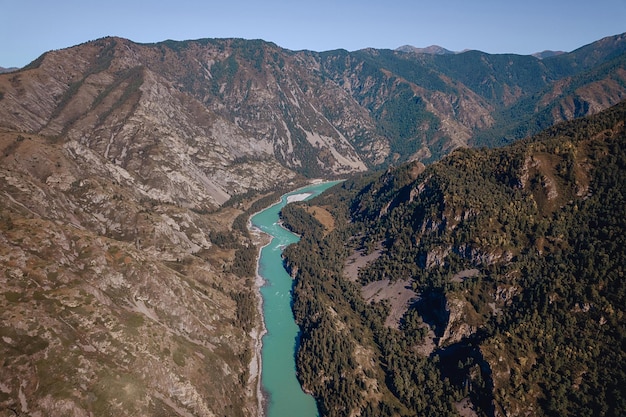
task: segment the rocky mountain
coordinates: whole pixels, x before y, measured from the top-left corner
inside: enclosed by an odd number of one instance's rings
[[[411,160],[433,161],[457,148],[514,140],[542,116],[541,123],[553,122],[545,114],[568,118],[599,111],[624,96],[624,36],[616,36],[562,56],[544,59],[473,52],[445,55],[417,54],[383,50],[311,52],[291,52],[268,42],[231,39],[138,44],[122,38],[105,38],[45,54],[23,69],[0,75],[0,353],[0,407],[9,414],[52,415],[255,415],[260,408],[256,351],[261,325],[254,283],[255,245],[262,238],[248,234],[245,223],[251,213],[276,199],[276,193],[296,187],[313,177],[339,178]],[[516,109],[528,111],[526,119]]]
[[[350,180],[319,198],[284,209],[283,221],[303,236],[299,243],[286,248],[287,264],[295,275],[294,311],[302,331],[298,361],[299,375],[305,387],[317,397],[322,416],[413,416],[417,415],[468,416],[624,415],[626,403],[620,389],[626,373],[623,360],[626,246],[623,235],[626,228],[626,101],[595,116],[557,125],[536,136],[499,149],[460,149],[429,167],[415,161],[376,175]]]
[[[558,122],[596,113],[605,107],[603,103],[615,104],[624,99],[624,93],[619,87],[616,91],[612,86],[623,85],[626,61],[621,47],[613,48],[624,39],[624,34],[611,38],[606,38],[593,44],[582,47],[570,53],[544,59],[542,62],[556,68],[565,68],[577,61],[583,71],[579,72],[570,69],[566,70],[567,76],[538,90],[533,94],[522,98],[514,104],[497,112],[494,118],[495,122],[490,128],[476,134],[472,141],[473,145],[499,145],[512,142],[520,138],[533,135]],[[597,66],[592,64],[597,57],[602,57],[603,63]]]
[[[560,55],[566,52],[562,51],[559,51],[545,50],[544,51],[535,53],[531,55],[537,58],[542,59]]]
[[[389,152],[385,162],[392,162],[415,159],[425,162],[436,160],[455,148],[469,146],[491,146],[509,143],[535,133],[559,121],[594,113],[605,106],[601,102],[612,106],[624,98],[624,59],[626,36],[620,35],[596,42],[569,53],[542,60],[530,56],[510,55],[491,55],[476,51],[445,55],[418,54],[372,49],[354,52],[336,51],[321,54],[322,69],[372,114],[378,129],[388,138]],[[563,103],[574,103],[579,112],[551,111],[554,107],[571,106]],[[581,94],[582,91],[593,91],[599,94]],[[600,93],[602,84],[609,94]]]
[[[422,54],[432,54],[439,55],[450,54],[454,54],[455,52],[446,49],[440,46],[436,45],[432,45],[424,48],[420,48],[409,45],[404,45],[395,49],[397,50],[395,51],[404,52]]]
[[[19,72],[5,75],[0,81],[0,121],[8,129],[65,137],[95,148],[122,166],[134,159],[133,153],[120,154],[128,138],[171,137],[197,141],[212,152],[204,166],[219,165],[224,173],[210,172],[217,206],[229,196],[251,188],[263,189],[268,183],[246,184],[244,171],[257,160],[275,160],[285,168],[307,176],[334,176],[362,171],[385,164],[414,159],[433,161],[459,146],[506,143],[529,134],[541,116],[540,129],[563,119],[591,114],[618,102],[625,95],[623,84],[625,36],[619,34],[569,53],[540,60],[532,56],[491,55],[472,50],[459,54],[429,54],[383,50],[312,52],[291,52],[268,42],[232,39],[173,42],[143,45],[117,38],[106,38],[63,50],[49,52]]]
[[[233,220],[243,211],[230,208],[213,214],[202,204],[214,201],[213,189],[207,183],[197,189],[193,182],[174,186],[159,182],[160,174],[179,180],[186,171],[168,167],[166,160],[179,154],[162,152],[170,146],[144,148],[145,166],[137,159],[138,172],[133,174],[79,142],[2,130],[0,134],[0,345],[0,408],[2,415],[124,415],[201,416],[258,414],[258,370],[255,349],[261,326],[257,313],[253,282],[255,247],[247,235],[231,231]],[[149,186],[151,181],[166,188],[158,190]]]

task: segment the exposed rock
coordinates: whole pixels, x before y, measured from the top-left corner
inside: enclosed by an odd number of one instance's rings
[[[0,303],[0,355],[3,359],[1,406],[33,415],[102,415],[104,410],[121,415],[168,413],[172,415],[222,415],[234,409],[250,414],[257,414],[257,375],[248,375],[254,343],[238,322],[237,305],[231,294],[250,290],[246,281],[226,272],[235,252],[222,252],[207,239],[214,223],[211,216],[190,209],[214,201],[213,190],[198,183],[196,193],[187,197],[174,187],[166,190],[145,173],[141,175],[116,164],[77,141],[57,142],[33,134],[25,135],[0,131],[0,147],[3,153],[0,169],[0,261],[2,265]],[[181,178],[193,170],[192,164],[165,171],[167,178]],[[241,389],[249,377],[250,390]],[[190,207],[185,209],[182,197]]]

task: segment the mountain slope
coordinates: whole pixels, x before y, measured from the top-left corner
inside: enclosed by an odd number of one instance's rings
[[[491,55],[476,51],[439,55],[382,50],[311,52],[291,52],[268,42],[233,39],[209,39],[141,45],[120,38],[106,38],[46,54],[24,69],[0,76],[0,119],[3,126],[15,130],[79,140],[123,165],[133,154],[123,154],[125,140],[178,137],[184,146],[202,147],[204,174],[210,174],[216,206],[231,194],[264,188],[267,183],[248,184],[241,172],[239,161],[273,160],[289,170],[311,177],[342,175],[408,159],[437,160],[451,150],[473,144],[472,138],[486,129],[493,129],[485,145],[519,139],[527,130],[514,127],[536,114],[540,117],[560,102],[551,121],[591,114],[616,103],[624,95],[623,64],[626,36],[609,37],[573,52],[541,60],[531,56]],[[592,95],[577,93],[581,89],[593,91]],[[546,120],[540,127],[550,126]]]
[[[626,83],[626,57],[621,55],[582,73],[561,79],[530,96],[522,99],[513,105],[501,111],[493,117],[496,121],[492,127],[476,135],[473,139],[473,145],[489,145],[510,143],[522,137],[532,135],[556,123],[595,113],[618,103],[626,97],[626,93],[623,88]]]
[[[604,39],[569,53],[542,60],[533,57],[508,54],[491,55],[477,51],[469,51],[458,54],[430,55],[371,49],[349,53],[345,51],[331,51],[320,54],[323,71],[350,93],[360,104],[371,112],[378,127],[389,140],[391,151],[389,161],[416,159],[434,161],[457,147],[495,145],[512,142],[547,127],[556,122],[595,113],[620,101],[625,92],[623,78],[626,37],[619,35]],[[563,107],[572,102],[578,103],[578,112],[564,111],[534,127],[538,118],[561,102]],[[581,95],[579,90],[589,90],[595,93]],[[562,88],[564,84],[573,88]]]
[[[48,53],[30,67],[3,81],[2,125],[19,130],[25,129],[45,135],[60,135],[98,148],[99,153],[124,165],[135,153],[122,153],[129,139],[154,140],[176,138],[208,160],[198,163],[212,170],[226,167],[225,178],[215,172],[211,175],[219,194],[228,189],[238,193],[251,188],[242,175],[238,160],[279,160],[288,168],[329,174],[362,170],[366,167],[342,135],[320,115],[314,99],[303,97],[304,92],[296,84],[303,64],[281,50],[280,65],[272,58],[278,48],[267,43],[239,45],[237,41],[196,42],[183,49],[177,44],[173,50],[164,44],[146,46],[115,38],[107,38],[66,50]],[[305,157],[317,148],[324,149],[317,160]],[[261,63],[255,62],[254,53],[262,54]],[[216,195],[216,203],[221,204],[226,196]],[[265,184],[257,184],[252,188],[263,189]],[[263,66],[264,71],[255,70],[255,65]]]
[[[193,184],[169,194],[157,194],[118,165],[77,142],[63,142],[32,134],[19,134],[2,130],[0,134],[0,317],[0,354],[2,358],[0,408],[19,414],[46,415],[199,415],[252,415],[258,413],[256,345],[261,329],[252,281],[256,249],[247,233],[232,230],[234,219],[242,213],[244,225],[249,213],[230,207],[215,213],[192,204],[212,200],[210,189],[193,189]],[[162,163],[158,167],[181,179],[181,173]],[[243,200],[239,205],[249,207],[250,202]]]
[[[283,211],[285,221],[304,237],[286,250],[287,263],[296,277],[294,311],[303,333],[297,362],[302,382],[318,398],[323,415],[457,415],[622,415],[626,407],[619,386],[626,374],[623,363],[625,286],[623,282],[626,179],[626,101],[596,116],[556,126],[538,136],[505,148],[490,150],[459,150],[429,167],[414,163],[337,187],[334,193]],[[323,231],[320,210],[333,215],[334,230]]]

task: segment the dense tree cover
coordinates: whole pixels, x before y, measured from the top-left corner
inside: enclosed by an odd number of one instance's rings
[[[535,365],[521,374],[518,381],[511,381],[511,388],[518,389],[517,384],[537,385],[543,393],[540,403],[548,415],[626,415],[626,398],[624,384],[626,373],[624,344],[626,332],[623,311],[626,299],[624,276],[626,264],[626,151],[624,135],[617,140],[608,142],[603,152],[607,152],[596,172],[595,179],[592,183],[593,194],[588,198],[565,207],[552,222],[548,234],[562,239],[566,246],[543,257],[533,257],[522,274],[524,291],[515,299],[516,309],[507,311],[493,336],[501,336],[507,331],[521,340],[538,340],[537,346],[520,346],[522,350],[536,349],[537,361]]]
[[[240,196],[236,196],[230,199],[225,206],[243,206],[243,202],[249,199],[253,200],[249,207],[234,219],[232,227],[232,231],[215,231],[211,232],[210,237],[211,242],[224,249],[235,249],[235,256],[229,271],[238,276],[245,277],[253,277],[256,272],[256,268],[258,249],[253,243],[248,229],[249,219],[255,213],[279,200],[281,195],[290,190],[294,186],[285,184],[277,186],[271,190],[267,190],[266,196],[258,197],[257,192],[253,191]]]
[[[293,310],[303,333],[297,359],[300,381],[317,397],[322,415],[456,415],[455,404],[466,397],[480,415],[572,415],[617,416],[626,414],[626,372],[624,310],[626,295],[624,272],[626,262],[626,102],[597,116],[553,127],[540,135],[497,150],[461,150],[420,172],[411,163],[375,177],[346,182],[313,201],[285,207],[283,219],[304,237],[285,251],[286,262],[295,277]],[[421,298],[406,312],[398,330],[384,325],[390,306],[388,302],[366,303],[359,290],[363,284],[384,279],[408,279]],[[370,252],[380,246],[381,255],[360,271],[359,282],[350,282],[343,274],[345,259],[355,250]],[[301,208],[302,204],[323,205],[335,216],[337,228],[325,235],[316,219]],[[428,337],[428,327],[435,332],[437,348],[427,357],[418,349]],[[469,329],[459,337],[450,337],[451,329],[465,322]],[[460,316],[451,310],[454,303],[462,306]]]
[[[468,89],[497,110],[493,113],[494,123],[485,129],[477,128],[472,134],[472,146],[501,146],[538,133],[559,121],[589,114],[593,96],[599,91],[615,91],[616,96],[607,99],[614,100],[624,95],[618,92],[624,86],[623,71],[626,65],[625,47],[617,37],[592,44],[573,52],[542,59],[527,55],[503,54],[493,55],[478,51],[467,51],[455,54],[419,54],[396,51],[367,49],[353,52],[342,50],[319,53],[322,73],[341,85],[349,80],[348,89],[357,101],[370,111],[380,134],[388,139],[392,151],[387,163],[395,163],[398,157],[404,162],[422,147],[427,147],[432,155],[421,160],[428,162],[436,161],[449,152],[446,136],[440,129],[441,119],[431,107],[423,105],[427,100],[432,104],[444,97],[458,97],[448,103],[454,108],[464,106],[459,98],[465,96]]]
[[[413,93],[407,84],[399,88],[397,95],[387,101],[379,108],[372,112],[382,134],[390,139],[391,152],[400,155],[410,155],[415,153],[423,146],[424,142],[431,143],[436,136],[441,134],[439,121],[432,113],[427,110],[424,101]],[[438,159],[443,155],[438,152],[434,159]]]

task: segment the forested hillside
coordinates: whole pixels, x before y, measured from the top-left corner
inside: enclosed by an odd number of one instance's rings
[[[558,122],[596,113],[626,98],[626,36],[622,35],[608,37],[568,53],[554,56],[541,60],[534,57],[511,54],[490,55],[476,50],[457,54],[429,54],[370,49],[352,52],[332,51],[316,54],[323,74],[331,79],[352,95],[356,101],[370,112],[379,132],[390,141],[387,162],[401,162],[414,159],[432,163],[459,146],[501,146],[540,132]],[[360,145],[364,138],[354,137]]]
[[[322,416],[373,416],[454,415],[483,416],[554,415],[617,416],[626,414],[624,327],[626,244],[626,102],[595,116],[555,126],[530,139],[496,150],[459,150],[427,168],[417,162],[392,169],[381,175],[348,181],[309,203],[292,204],[283,210],[283,219],[304,238],[286,250],[287,264],[295,278],[294,312],[303,332],[297,357],[300,380],[318,399]],[[409,294],[410,300],[402,304],[400,294]],[[400,320],[388,320],[400,310]]]

